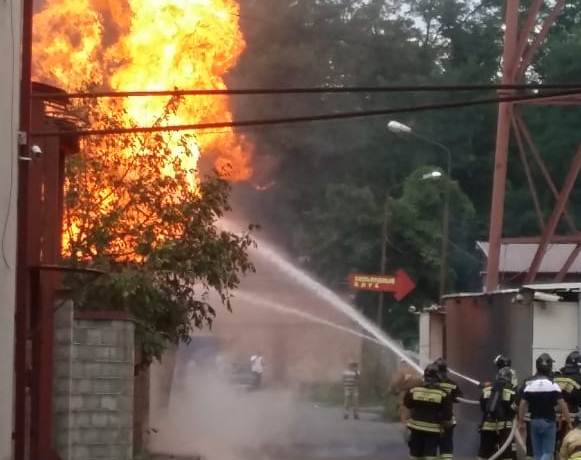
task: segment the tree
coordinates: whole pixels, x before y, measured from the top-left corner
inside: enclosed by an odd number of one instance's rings
[[[71,287],[78,307],[94,309],[119,309],[131,313],[136,321],[136,336],[146,362],[160,355],[168,344],[188,340],[193,327],[210,326],[216,313],[208,298],[211,291],[217,292],[223,304],[230,310],[230,292],[238,286],[240,275],[254,270],[246,251],[253,242],[248,232],[240,235],[220,229],[219,220],[229,208],[228,201],[230,186],[214,174],[199,181],[194,165],[198,152],[194,135],[170,133],[87,138],[83,143],[80,154],[69,159],[66,166],[64,252],[71,265],[104,269],[107,274],[87,283],[86,277],[71,276],[65,282]],[[123,117],[121,109],[96,103],[78,108],[91,126],[119,126]],[[171,100],[164,115],[157,122],[162,123],[176,107]]]
[[[241,23],[248,47],[228,81],[236,87],[350,86],[499,83],[505,0],[366,0],[355,2],[348,0],[241,0]],[[316,274],[340,290],[349,271],[377,270],[379,266],[381,217],[386,190],[403,181],[421,165],[445,166],[442,157],[429,144],[387,134],[385,126],[387,119],[366,119],[264,128],[248,131],[248,137],[256,144],[257,172],[264,182],[277,184],[267,191],[253,197],[256,220],[275,221],[274,230],[290,251],[305,257]],[[490,105],[394,117],[451,148],[453,156],[452,173],[454,190],[464,195],[452,216],[450,230],[450,289],[480,289],[481,260],[474,241],[487,239],[498,106]],[[422,201],[407,193],[393,202],[393,214],[406,225],[393,227],[391,255],[393,266],[405,266],[418,280],[416,292],[402,303],[386,306],[393,310],[389,320],[391,331],[411,342],[412,323],[406,304],[413,303],[420,306],[437,301],[441,229],[439,193],[424,197],[433,207],[423,208]],[[477,94],[372,94],[277,96],[233,100],[234,116],[241,119],[359,110],[493,96],[493,92]],[[551,82],[571,81],[579,64],[574,58],[578,50],[580,17],[577,8],[568,5],[550,34],[548,44],[526,79]],[[530,107],[523,112],[554,177],[562,177],[575,143],[575,114],[568,108],[542,109]],[[538,234],[538,226],[521,167],[509,167],[505,235]],[[375,317],[377,295],[359,294],[356,302]],[[554,201],[546,189],[542,195],[546,208]],[[511,151],[511,161],[518,161],[518,156]]]

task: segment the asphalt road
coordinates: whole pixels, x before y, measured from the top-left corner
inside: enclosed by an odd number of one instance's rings
[[[294,410],[293,422],[285,437],[284,442],[276,441],[261,445],[260,450],[240,449],[236,455],[239,460],[378,460],[388,459],[395,460],[407,458],[407,450],[403,440],[400,424],[384,423],[377,411],[362,411],[360,420],[344,420],[341,407],[324,407],[308,402],[301,402]],[[195,459],[196,455],[186,456],[177,456],[165,455],[156,456],[156,460],[174,459],[178,460]],[[203,457],[207,460],[214,460],[210,452]]]

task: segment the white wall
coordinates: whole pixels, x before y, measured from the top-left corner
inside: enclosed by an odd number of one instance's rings
[[[430,312],[422,312],[419,317],[419,349],[420,365],[423,369],[430,361]]]
[[[11,458],[12,448],[13,393],[14,317],[16,249],[16,209],[17,189],[16,174],[18,165],[16,158],[16,134],[18,127],[19,90],[21,18],[21,0],[0,0],[0,55],[2,59],[0,74],[0,241],[7,226],[4,237],[4,252],[0,243],[0,411],[0,460],[7,460]]]
[[[548,352],[555,361],[555,369],[562,367],[566,356],[572,351],[576,349],[578,336],[577,331],[578,326],[579,304],[576,302],[535,302],[534,305],[532,357],[531,368],[534,372],[536,359],[541,353]]]

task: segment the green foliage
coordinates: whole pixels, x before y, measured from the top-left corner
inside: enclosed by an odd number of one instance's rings
[[[193,329],[211,325],[216,312],[209,296],[213,292],[230,311],[230,295],[240,282],[240,275],[254,270],[246,252],[253,243],[248,231],[238,235],[220,228],[219,221],[230,208],[228,202],[230,187],[228,183],[214,175],[198,181],[194,170],[187,167],[187,159],[196,155],[192,136],[146,134],[112,139],[92,138],[83,143],[81,154],[68,160],[65,217],[66,232],[65,251],[69,263],[74,266],[86,266],[103,270],[108,274],[90,280],[84,275],[69,276],[66,281],[79,308],[94,309],[116,309],[132,313],[136,322],[136,335],[145,363],[160,356],[169,343],[188,341]],[[88,114],[109,126],[120,123],[119,114],[103,114],[96,106],[82,107]],[[170,102],[168,113],[173,109]]]
[[[402,194],[392,191],[388,268],[404,267],[415,279],[419,288],[402,303],[386,302],[385,328],[409,345],[415,341],[417,320],[406,312],[410,303],[422,307],[437,300],[442,236],[442,182],[430,184],[416,181],[423,165],[444,166],[444,159],[436,148],[411,137],[398,137],[386,132],[386,119],[366,119],[287,126],[249,131],[249,138],[256,144],[257,175],[275,176],[276,188],[258,197],[256,207],[265,213],[257,219],[275,223],[291,252],[306,256],[310,269],[337,289],[345,289],[345,277],[352,271],[377,271],[380,265],[382,212],[386,191],[406,180]],[[233,87],[347,86],[498,83],[500,72],[504,0],[366,0],[354,2],[347,0],[241,0],[241,21],[248,48],[229,80]],[[449,290],[480,289],[481,260],[474,241],[487,239],[496,126],[497,106],[493,105],[405,115],[395,118],[453,150]],[[494,97],[494,92],[435,95],[417,93],[279,96],[234,99],[235,117],[246,119],[403,106],[481,97]],[[547,45],[527,77],[530,81],[571,82],[578,80],[581,18],[578,7],[568,4],[551,34]],[[576,143],[576,112],[566,108],[539,109],[532,106],[523,111],[535,139],[555,178],[563,178]],[[506,236],[536,234],[540,230],[522,169],[512,144],[505,223]],[[369,316],[376,317],[377,294],[358,293],[356,301]],[[549,190],[540,193],[546,213],[553,201]],[[577,191],[575,206],[574,215],[581,215],[581,191]],[[261,172],[262,163],[270,166]]]

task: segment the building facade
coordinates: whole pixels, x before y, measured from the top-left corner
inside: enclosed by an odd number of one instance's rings
[[[0,291],[0,364],[0,376],[0,460],[9,460],[12,456],[13,404],[13,381],[15,292],[16,278],[16,244],[17,232],[16,228],[17,176],[18,165],[17,152],[17,137],[19,114],[20,66],[21,16],[21,0],[0,1],[0,55],[4,57],[2,76],[0,80]]]

